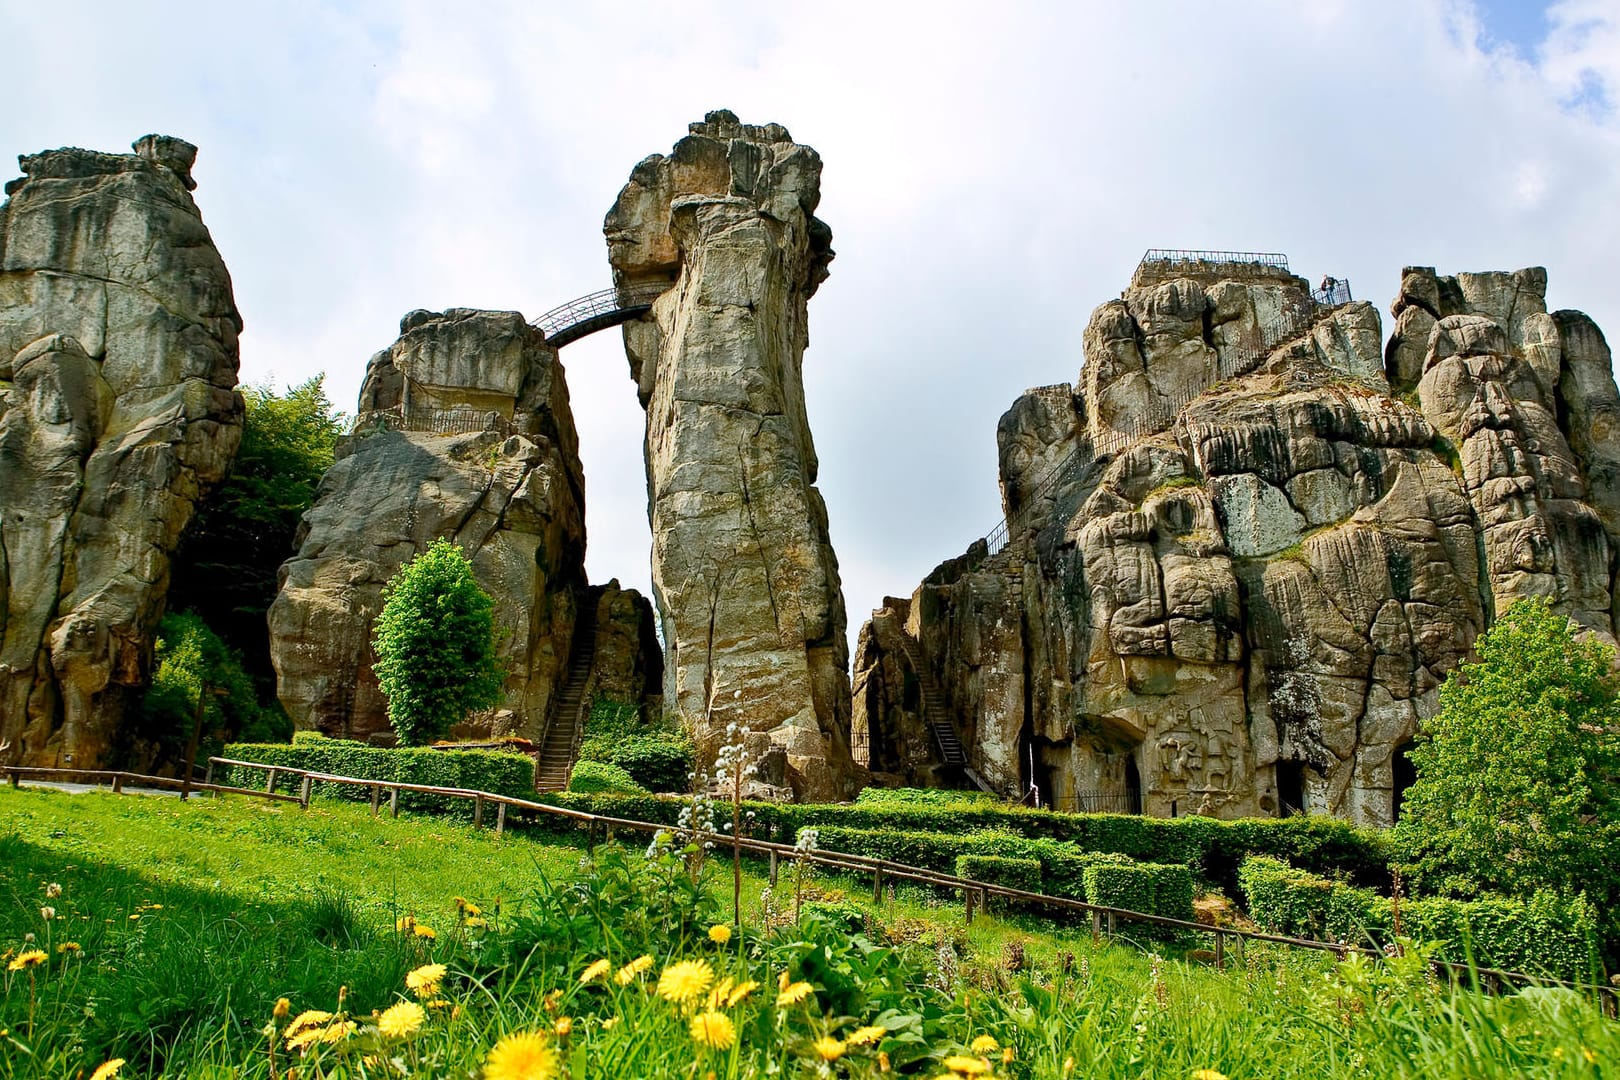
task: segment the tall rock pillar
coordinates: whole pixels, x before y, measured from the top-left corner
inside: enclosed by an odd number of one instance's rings
[[[813,213],[819,198],[820,157],[778,125],[743,125],[728,111],[710,113],[667,155],[653,155],[637,165],[604,224],[617,286],[670,283],[645,319],[625,325],[625,346],[647,416],[646,442],[654,588],[669,655],[665,691],[711,757],[733,722],[784,754],[786,779],[800,798],[823,799],[845,796],[852,772],[847,743],[850,705],[844,604],[823,501],[814,484],[818,468],[804,402],[801,367],[807,336],[807,302],[828,273],[831,232]]]
[[[241,439],[243,405],[236,388],[240,323],[228,274],[191,195],[196,147],[176,138],[148,134],[127,155],[68,148],[20,157],[23,177],[7,184],[0,210],[0,748],[0,761],[93,768],[107,762],[128,731],[123,726],[149,676],[153,635],[167,596],[170,557],[197,504],[228,471]]]

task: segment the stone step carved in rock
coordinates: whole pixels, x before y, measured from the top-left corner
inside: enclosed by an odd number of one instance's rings
[[[540,752],[536,774],[536,790],[544,792],[565,790],[578,753],[588,710],[586,698],[595,659],[596,629],[596,600],[593,593],[587,593],[578,611],[565,682],[556,697]]]
[[[908,635],[901,638],[902,648],[910,665],[917,676],[924,719],[934,737],[936,748],[944,764],[956,767],[966,766],[968,759],[950,715],[944,704],[943,696],[923,658],[918,644]]]

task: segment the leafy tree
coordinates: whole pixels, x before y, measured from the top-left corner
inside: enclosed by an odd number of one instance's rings
[[[143,772],[159,761],[182,763],[197,719],[200,699],[202,726],[201,754],[214,753],[227,741],[286,741],[293,726],[279,706],[261,707],[238,653],[223,642],[196,613],[168,613],[160,623],[155,652],[155,672],[135,723],[121,730],[120,756],[129,765]]]
[[[440,737],[471,710],[491,707],[499,701],[503,677],[494,658],[492,599],[475,581],[470,561],[459,546],[441,538],[402,567],[385,589],[385,603],[374,628],[375,672],[388,703],[390,722],[404,745],[421,745]]]
[[[1478,660],[1451,674],[1440,691],[1441,708],[1410,752],[1418,777],[1407,793],[1396,837],[1421,887],[1465,895],[1485,889],[1524,897],[1543,889],[1567,894],[1584,891],[1601,908],[1620,898],[1620,682],[1614,670],[1615,650],[1591,638],[1579,639],[1571,622],[1542,603],[1521,602],[1511,607],[1477,643]]]
[[[245,417],[242,442],[231,475],[199,510],[176,553],[172,566],[171,608],[196,610],[233,647],[240,651],[265,697],[273,693],[273,672],[269,661],[266,613],[276,594],[278,566],[294,553],[294,539],[303,513],[312,505],[320,479],[333,462],[336,442],[344,422],[324,393],[324,376],[318,375],[279,394],[270,386],[244,386]]]

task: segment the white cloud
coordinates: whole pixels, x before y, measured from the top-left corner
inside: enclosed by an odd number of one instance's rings
[[[295,379],[325,369],[334,399],[351,406],[367,356],[393,339],[399,315],[414,307],[483,306],[538,312],[608,281],[599,221],[636,160],[667,148],[708,109],[728,106],[749,122],[779,121],[824,156],[823,205],[839,256],[812,307],[806,390],[853,629],[885,593],[908,593],[924,573],[990,527],[996,514],[994,423],[1024,387],[1075,379],[1082,331],[1093,306],[1118,293],[1145,247],[1194,246],[1287,251],[1306,276],[1334,273],[1383,306],[1408,262],[1455,270],[1547,265],[1554,305],[1584,308],[1613,331],[1620,321],[1608,263],[1620,225],[1620,129],[1613,106],[1620,81],[1620,38],[1612,0],[1565,0],[1549,9],[1550,37],[1537,51],[1496,49],[1468,3],[1168,3],[825,3],[806,8],[691,0],[680,5],[480,3],[449,19],[442,4],[300,5],[249,18],[230,6],[166,7],[167,21],[113,4],[93,14],[40,4],[17,10],[0,147],[21,152],[71,142],[115,150],[146,130],[171,131],[201,144],[198,199],[233,272],[245,319],[244,376]],[[639,407],[614,335],[599,335],[564,351],[588,473],[592,575],[645,587],[648,571]]]

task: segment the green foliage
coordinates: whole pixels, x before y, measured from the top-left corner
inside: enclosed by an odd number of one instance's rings
[[[984,792],[943,789],[893,788],[867,787],[859,792],[855,801],[857,805],[868,806],[951,807],[951,806],[994,803],[994,797]]]
[[[672,725],[642,723],[640,706],[598,698],[593,704],[579,752],[579,760],[609,763],[622,768],[642,790],[657,792],[686,792],[690,786],[689,775],[695,767],[695,748],[689,735]]]
[[[1185,866],[1165,864],[1096,862],[1084,870],[1084,884],[1087,901],[1093,904],[1190,921],[1193,917],[1193,884],[1191,874]]]
[[[987,855],[960,855],[955,862],[955,873],[959,877],[1031,892],[1042,892],[1042,865],[1038,859]]]
[[[1571,622],[1542,603],[1523,602],[1513,605],[1475,645],[1480,659],[1453,672],[1440,691],[1441,708],[1410,753],[1418,778],[1406,794],[1396,837],[1415,882],[1426,890],[1467,897],[1484,890],[1525,897],[1541,890],[1586,894],[1601,906],[1612,909],[1620,899],[1620,683],[1613,672],[1614,650],[1593,639],[1579,640]]]
[[[308,739],[292,744],[233,744],[226,746],[221,757],[363,779],[475,790],[518,798],[534,797],[534,761],[526,755],[500,751],[379,748],[348,740]],[[473,817],[474,809],[472,800],[401,791],[398,805],[404,810],[443,813],[465,819]],[[370,801],[370,790],[365,787],[318,782],[312,786],[312,795],[354,801]],[[264,770],[229,767],[220,782],[232,786],[262,788],[265,776]],[[294,776],[279,775],[276,789],[297,794],[301,782]]]
[[[266,613],[277,592],[277,570],[294,552],[294,539],[303,513],[312,505],[318,484],[333,461],[335,445],[345,421],[324,394],[323,376],[318,375],[279,394],[269,385],[242,387],[245,409],[242,441],[230,475],[200,508],[183,537],[172,561],[170,603],[174,609],[195,609],[234,648],[241,652],[266,701],[274,696],[274,675],[269,661]]]
[[[591,793],[643,794],[645,791],[626,770],[615,764],[599,761],[580,760],[576,763],[570,776],[568,790],[572,792]]]
[[[745,809],[754,811],[758,835],[772,834],[789,842],[803,826],[953,835],[994,830],[1031,840],[1055,840],[1087,853],[1111,852],[1144,862],[1177,863],[1189,866],[1205,884],[1229,892],[1235,890],[1237,869],[1248,854],[1272,854],[1309,870],[1341,874],[1358,883],[1372,885],[1388,882],[1388,842],[1386,833],[1321,815],[1227,821],[1195,816],[1170,819],[1118,814],[1074,814],[1007,806],[998,802],[953,802],[940,806],[877,801],[836,804],[745,803]],[[671,824],[680,808],[679,801],[648,798],[622,800],[609,796],[562,796],[551,800],[572,808]],[[948,871],[958,850],[933,868]]]
[[[494,654],[492,600],[474,579],[471,563],[459,546],[442,538],[404,565],[384,590],[385,603],[375,625],[375,673],[388,704],[390,721],[404,746],[420,745],[441,737],[471,710],[491,707],[499,701],[503,679]]]
[[[1521,971],[1577,980],[1592,979],[1600,936],[1597,911],[1585,897],[1566,898],[1545,890],[1525,898],[1490,896],[1472,900],[1434,897],[1403,901],[1399,906],[1402,936],[1434,945],[1436,958],[1505,970]],[[1321,940],[1344,941],[1377,949],[1395,940],[1395,905],[1389,897],[1300,871],[1276,859],[1257,857],[1246,861],[1240,871],[1241,888],[1251,917],[1269,931]]]
[[[119,757],[128,765],[146,770],[158,762],[182,762],[197,719],[200,698],[202,723],[198,754],[202,762],[228,739],[243,738],[259,740],[285,738],[292,726],[280,707],[261,708],[239,654],[220,639],[196,613],[168,613],[159,624],[153,680],[143,698],[137,723],[120,729]]]

